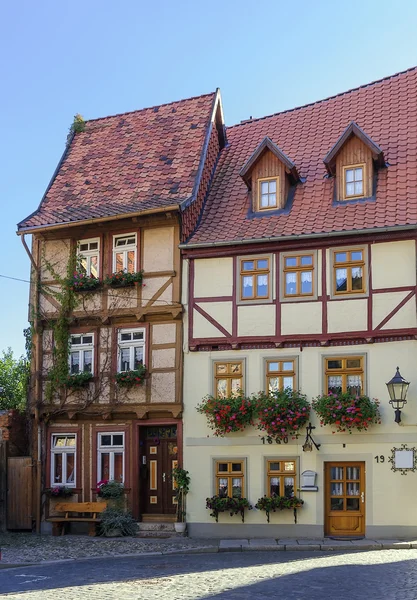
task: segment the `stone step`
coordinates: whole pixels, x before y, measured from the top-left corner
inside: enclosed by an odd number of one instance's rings
[[[141,538],[162,539],[179,538],[184,537],[184,534],[178,533],[174,531],[148,531],[139,531],[135,536]]]
[[[143,532],[147,531],[148,532],[161,532],[168,533],[175,532],[174,523],[166,522],[138,522],[139,531]]]

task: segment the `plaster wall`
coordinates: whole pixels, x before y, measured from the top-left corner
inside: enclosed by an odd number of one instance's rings
[[[195,261],[195,278],[194,297],[200,297],[231,296],[233,292],[233,259],[228,257],[226,258],[220,258],[200,259]]]
[[[174,267],[173,263],[174,255],[174,227],[163,227],[159,228],[143,229],[143,266],[144,270],[149,272],[166,271],[172,271]]]
[[[335,300],[327,303],[328,328],[328,332],[332,333],[354,331],[367,331],[367,299],[349,299],[347,300]]]
[[[379,243],[371,245],[372,275],[372,284],[375,289],[416,285],[416,248],[414,240]]]
[[[322,332],[322,306],[321,302],[305,302],[301,303],[283,303],[281,309],[281,333],[284,335],[299,334],[318,334]]]

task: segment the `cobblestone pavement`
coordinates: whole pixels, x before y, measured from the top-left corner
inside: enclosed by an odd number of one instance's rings
[[[105,600],[109,599],[132,600],[215,600],[261,600],[268,599],[317,600],[417,600],[417,549],[353,552],[250,552],[163,556],[145,556],[138,558],[107,558],[11,569],[0,571],[0,589],[8,598],[54,600]]]

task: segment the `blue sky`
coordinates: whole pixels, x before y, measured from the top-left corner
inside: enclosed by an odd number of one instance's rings
[[[0,140],[0,194],[1,202],[0,235],[1,275],[25,279],[29,277],[29,260],[15,231],[16,223],[35,210],[63,151],[67,132],[75,113],[81,113],[85,119],[128,111],[205,93],[221,87],[226,123],[232,124],[244,119],[273,113],[332,95],[408,68],[417,64],[417,3],[413,0],[380,0],[352,1],[348,4],[327,0],[285,2],[279,0],[167,1],[121,0],[117,3],[104,0],[60,0],[18,0],[2,4],[2,34],[0,38],[0,110],[2,125]],[[28,284],[0,277],[0,351],[10,345],[19,355],[24,349],[23,329],[27,323]]]

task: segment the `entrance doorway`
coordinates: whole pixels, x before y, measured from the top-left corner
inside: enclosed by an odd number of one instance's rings
[[[140,479],[142,520],[167,517],[172,519],[176,512],[175,489],[172,477],[172,471],[178,464],[177,425],[158,426],[141,427],[140,466]]]
[[[365,532],[365,464],[361,462],[330,462],[325,464],[325,535],[338,536],[363,536]]]

